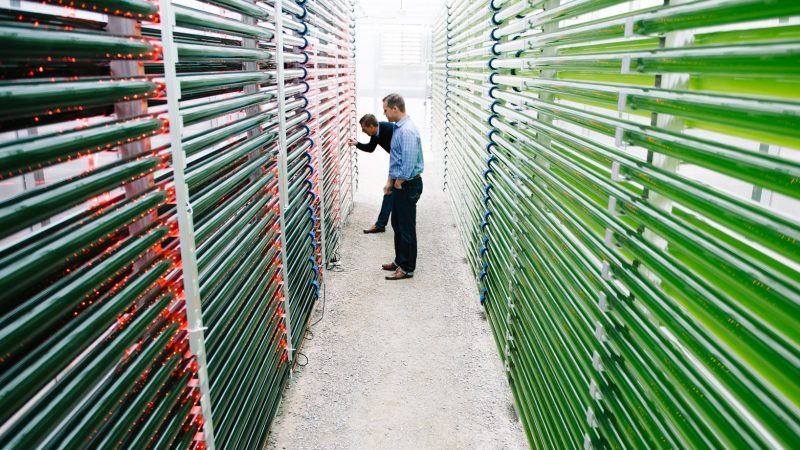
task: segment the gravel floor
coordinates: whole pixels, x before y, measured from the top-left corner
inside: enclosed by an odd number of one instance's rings
[[[309,363],[297,369],[287,388],[269,439],[268,449],[522,449],[528,447],[518,419],[489,326],[484,317],[473,278],[468,268],[446,194],[441,190],[441,156],[424,143],[426,163],[424,192],[418,206],[419,259],[416,275],[412,280],[386,281],[379,265],[393,260],[392,232],[367,236],[360,231],[374,222],[378,211],[389,158],[383,151],[359,155],[360,185],[354,209],[343,232],[340,272],[327,271],[325,315],[313,328],[298,360]],[[312,322],[321,316],[321,301],[312,317]]]

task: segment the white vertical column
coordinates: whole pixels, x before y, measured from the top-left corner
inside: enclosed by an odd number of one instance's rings
[[[319,50],[317,44],[319,43],[317,39],[306,36],[309,41],[309,58],[310,64],[313,68],[313,74],[311,80],[315,87],[309,87],[314,96],[310,100],[309,110],[313,116],[311,119],[315,124],[315,142],[317,157],[317,168],[319,180],[318,186],[319,196],[319,204],[318,215],[320,218],[320,234],[321,256],[322,262],[320,268],[321,271],[327,269],[327,232],[325,223],[326,213],[326,199],[325,190],[326,172],[324,166],[324,149],[321,143],[322,141],[320,132],[319,132],[321,120],[319,113],[320,97],[319,82],[319,62],[318,58]],[[311,43],[312,38],[314,43]]]
[[[181,92],[176,72],[177,56],[177,49],[173,41],[173,28],[175,24],[175,18],[171,0],[160,0],[161,30],[165,82],[167,90],[167,99],[171,150],[179,233],[180,248],[183,271],[184,292],[190,345],[190,350],[197,360],[197,373],[201,395],[200,399],[204,422],[203,429],[204,439],[207,450],[215,450],[215,445],[212,410],[204,335],[204,330],[199,290],[199,281],[195,247],[193,221],[188,188],[185,178],[186,161],[182,145],[182,133],[183,123],[179,108]]]
[[[282,299],[284,315],[285,337],[287,344],[287,354],[289,363],[293,362],[293,351],[289,295],[288,288],[288,271],[286,213],[289,205],[288,190],[288,185],[286,121],[286,110],[284,62],[284,41],[282,0],[275,0],[274,9],[276,51],[275,52],[279,130],[278,131],[279,142],[278,163],[279,191],[279,220],[280,224],[281,260],[283,268],[282,293]]]

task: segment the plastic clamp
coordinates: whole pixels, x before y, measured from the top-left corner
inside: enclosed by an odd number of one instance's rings
[[[603,397],[602,392],[599,386],[593,378],[590,382],[589,388],[590,394],[592,398],[598,401],[602,400]]]
[[[599,372],[603,372],[604,370],[602,359],[601,355],[596,351],[595,350],[592,356],[592,364],[593,368]]]
[[[615,146],[619,148],[623,148],[625,144],[624,137],[624,131],[621,127],[617,127],[615,131]]]
[[[609,311],[610,307],[609,306],[607,295],[606,296],[605,292],[600,292],[598,296],[598,306],[600,310],[600,311],[605,313]]]
[[[593,409],[589,406],[586,410],[586,420],[588,425],[592,428],[597,428],[598,426],[597,420],[594,412]]]
[[[605,329],[602,323],[598,322],[595,327],[594,333],[597,340],[602,343],[603,342],[607,341],[608,339]]]
[[[610,265],[608,261],[603,261],[601,267],[601,275],[603,279],[607,281],[611,281],[612,280],[610,270]]]

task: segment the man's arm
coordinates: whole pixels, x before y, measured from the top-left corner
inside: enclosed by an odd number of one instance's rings
[[[390,177],[389,176],[383,190],[385,196],[391,194],[392,190],[392,178]]]
[[[356,141],[357,140],[352,139],[349,141],[350,145],[355,145],[357,149],[364,151],[368,153],[372,153],[378,145],[378,138],[373,135],[368,143],[364,144]]]

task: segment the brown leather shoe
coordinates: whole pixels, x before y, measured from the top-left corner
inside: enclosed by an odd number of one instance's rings
[[[413,278],[413,275],[409,275],[404,272],[398,268],[394,273],[385,277],[386,280],[400,280],[404,279]]]
[[[381,270],[392,271],[396,271],[398,268],[399,267],[392,262],[387,264],[382,264],[381,268],[383,269]]]
[[[366,234],[381,233],[385,232],[385,228],[379,228],[374,225],[369,228],[362,231]]]

